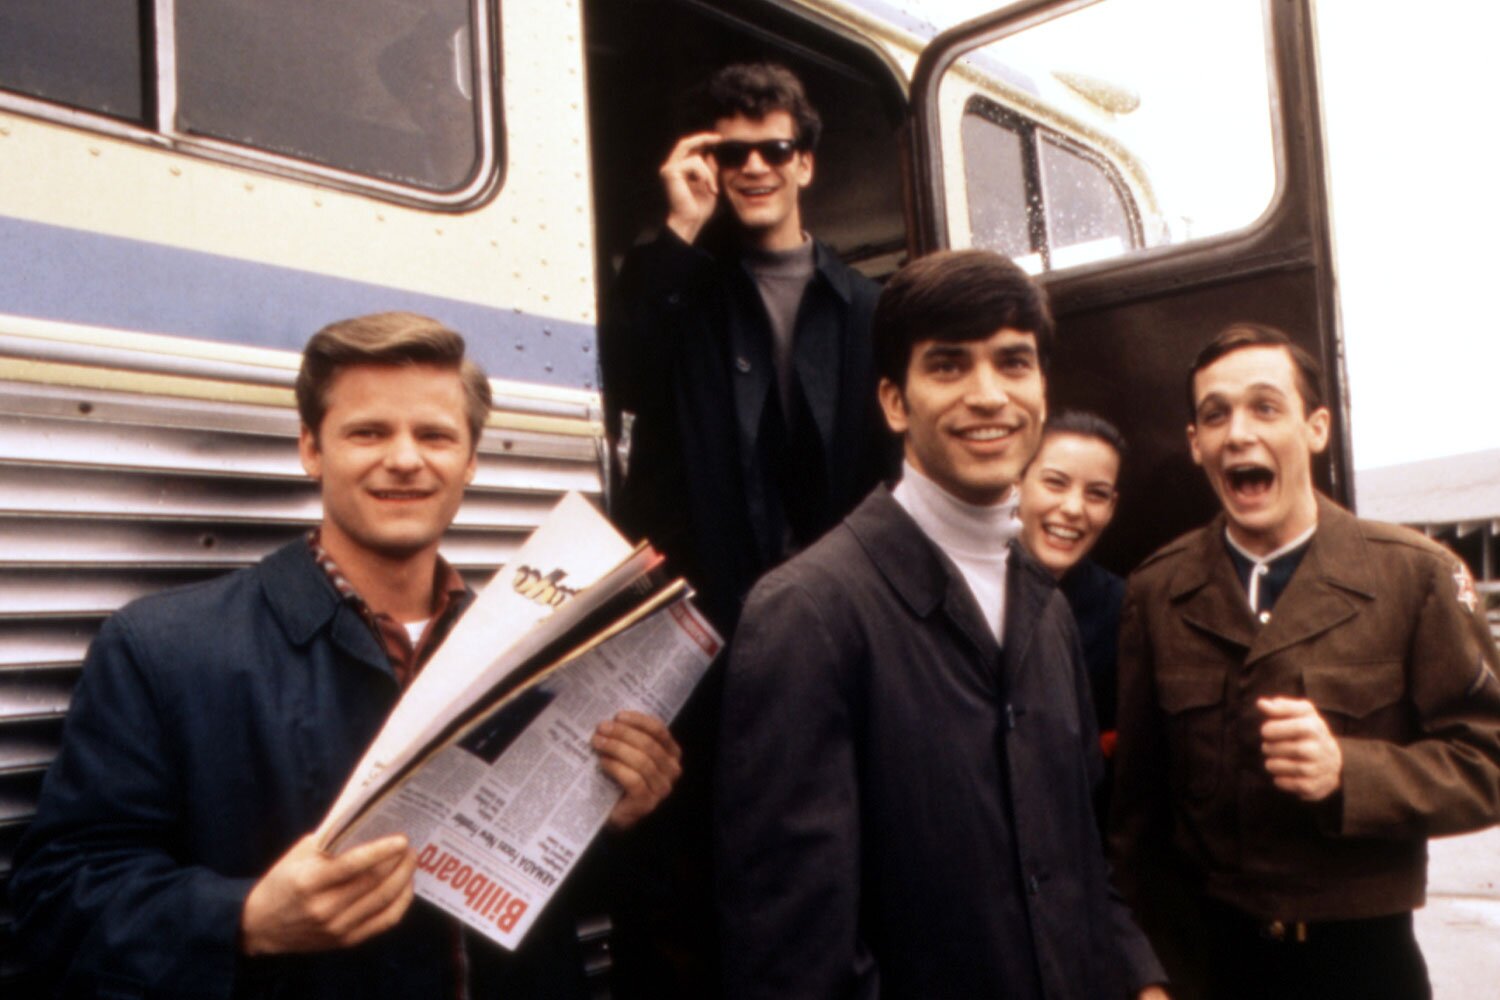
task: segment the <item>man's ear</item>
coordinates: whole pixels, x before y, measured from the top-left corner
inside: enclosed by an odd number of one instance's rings
[[[1191,423],[1186,427],[1186,432],[1192,458],[1195,464],[1201,466],[1202,464],[1202,459],[1196,437],[1196,423]]]
[[[1331,432],[1331,412],[1325,407],[1319,407],[1306,417],[1306,423],[1308,430],[1308,440],[1310,451],[1314,454],[1321,454],[1328,445]]]
[[[806,188],[811,184],[814,174],[814,156],[811,150],[798,153],[799,170],[797,174],[797,183],[800,188]]]
[[[895,434],[902,435],[908,430],[908,416],[902,388],[887,378],[881,378],[877,390],[880,403],[888,425]]]
[[[298,448],[302,466],[307,474],[314,480],[319,480],[321,476],[321,455],[316,436],[307,425],[302,424],[299,431]]]

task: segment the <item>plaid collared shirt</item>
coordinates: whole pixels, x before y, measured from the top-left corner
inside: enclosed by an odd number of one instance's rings
[[[459,574],[439,556],[435,569],[431,614],[418,640],[414,643],[404,625],[385,613],[374,611],[356,590],[321,543],[319,529],[314,529],[308,536],[308,542],[313,556],[341,597],[355,609],[371,628],[387,654],[400,687],[404,690],[449,632],[466,605],[467,588]]]

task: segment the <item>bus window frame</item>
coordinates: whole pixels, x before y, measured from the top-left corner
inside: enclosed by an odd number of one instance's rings
[[[1021,144],[1029,238],[1031,252],[1038,255],[1044,273],[1054,270],[1052,259],[1054,250],[1048,216],[1048,203],[1043,185],[1040,143],[1045,140],[1067,153],[1086,161],[1104,176],[1123,211],[1129,231],[1129,252],[1146,249],[1144,225],[1138,203],[1117,166],[1107,158],[1062,132],[1005,106],[982,94],[976,92],[967,98],[962,113],[964,117],[973,116],[988,124],[1016,134]],[[964,154],[966,168],[970,158],[966,148]],[[969,217],[972,226],[972,208]]]
[[[504,186],[506,161],[503,124],[499,116],[502,103],[500,64],[500,16],[498,0],[468,0],[474,23],[472,48],[477,149],[476,167],[462,184],[450,190],[437,190],[323,164],[250,145],[181,131],[175,124],[177,100],[175,18],[176,0],[148,0],[151,10],[151,32],[142,39],[145,120],[136,122],[71,106],[12,90],[0,89],[0,109],[85,131],[288,179],[431,211],[458,212],[470,210],[492,198]]]

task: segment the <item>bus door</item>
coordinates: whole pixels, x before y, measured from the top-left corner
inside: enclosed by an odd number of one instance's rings
[[[943,248],[982,247],[1005,252],[1036,274],[1051,296],[1059,334],[1049,383],[1050,407],[1093,409],[1122,427],[1130,446],[1121,481],[1120,517],[1099,548],[1100,561],[1122,573],[1176,535],[1207,520],[1217,507],[1203,475],[1192,465],[1184,434],[1189,415],[1185,375],[1200,346],[1231,321],[1255,321],[1280,327],[1321,361],[1327,372],[1333,421],[1332,443],[1315,469],[1316,485],[1341,502],[1351,501],[1351,465],[1342,349],[1332,272],[1328,204],[1310,2],[1306,0],[1098,0],[1030,0],[945,30],[923,51],[912,79],[910,171],[913,255]]]

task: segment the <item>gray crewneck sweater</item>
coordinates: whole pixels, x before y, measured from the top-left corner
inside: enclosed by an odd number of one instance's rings
[[[793,341],[797,313],[802,299],[815,271],[814,242],[807,237],[800,246],[784,251],[746,250],[743,258],[757,285],[769,317],[772,335],[772,352],[783,415],[790,416]]]

